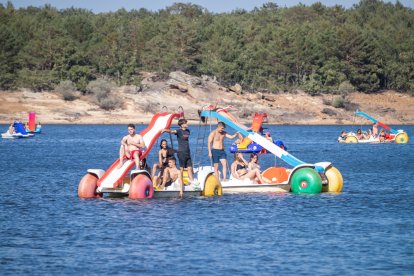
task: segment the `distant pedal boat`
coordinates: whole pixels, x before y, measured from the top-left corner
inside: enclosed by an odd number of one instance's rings
[[[345,143],[369,143],[373,144],[378,143],[388,143],[407,144],[409,141],[409,137],[407,133],[403,130],[396,130],[365,113],[357,110],[354,115],[360,116],[366,118],[370,120],[375,124],[390,132],[391,133],[387,133],[383,142],[381,142],[379,137],[374,137],[371,135],[369,139],[358,139],[356,134],[352,131],[347,133],[345,139],[338,142]]]

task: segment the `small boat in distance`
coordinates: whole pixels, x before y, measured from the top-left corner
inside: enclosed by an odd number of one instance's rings
[[[29,133],[26,131],[24,126],[22,122],[17,122],[17,121],[12,124],[11,124],[9,128],[6,132],[1,134],[1,137],[4,139],[27,138],[29,138],[34,136],[34,134]]]
[[[365,113],[357,110],[354,114],[371,120],[374,124],[367,132],[363,132],[362,129],[358,129],[356,133],[349,131],[350,132],[343,131],[338,138],[338,142],[343,143],[388,143],[407,144],[409,140],[408,134],[403,130],[396,130]],[[378,127],[383,127],[379,132]]]

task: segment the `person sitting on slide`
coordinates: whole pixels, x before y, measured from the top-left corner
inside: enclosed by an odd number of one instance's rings
[[[155,189],[160,190],[164,190],[166,186],[167,187],[169,186],[178,179],[180,184],[180,196],[184,195],[183,194],[183,180],[182,175],[180,171],[177,167],[176,165],[176,161],[175,157],[170,157],[168,160],[168,167],[164,169],[162,179],[156,175],[153,180],[154,186]]]
[[[123,159],[125,155],[128,159],[132,159],[134,160],[136,165],[136,169],[140,169],[140,156],[142,155],[142,151],[141,151],[145,146],[144,140],[143,139],[141,135],[135,133],[135,125],[133,124],[129,124],[128,127],[128,135],[124,136],[121,141],[120,152],[120,162],[118,166],[118,169],[122,167],[123,163]]]
[[[236,179],[242,180],[247,179],[253,181],[257,178],[261,183],[270,183],[272,182],[262,176],[259,169],[257,168],[254,169],[249,171],[247,163],[244,159],[242,153],[238,152],[236,152],[234,156],[234,161],[231,166],[231,172],[232,176]]]
[[[168,140],[162,139],[160,143],[160,149],[158,154],[159,162],[154,164],[153,166],[152,173],[152,178],[154,178],[158,169],[160,169],[160,174],[162,177],[164,169],[168,166],[168,160],[169,158],[174,156],[175,150],[171,149],[168,145],[167,141]]]

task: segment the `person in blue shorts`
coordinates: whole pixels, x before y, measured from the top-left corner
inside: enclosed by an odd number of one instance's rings
[[[215,176],[220,180],[219,173],[219,163],[221,163],[223,172],[223,181],[225,181],[227,177],[227,158],[223,143],[224,137],[231,139],[233,139],[237,136],[239,136],[240,142],[243,138],[239,132],[235,132],[233,135],[229,135],[225,130],[226,125],[222,122],[219,122],[216,130],[214,130],[209,134],[208,139],[208,150],[210,159],[212,159],[214,166]]]

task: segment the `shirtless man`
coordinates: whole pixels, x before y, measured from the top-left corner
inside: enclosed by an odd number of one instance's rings
[[[124,136],[121,141],[120,152],[120,163],[117,168],[121,168],[123,164],[123,158],[126,154],[127,159],[134,159],[136,165],[136,169],[140,169],[140,156],[142,155],[142,151],[141,151],[145,146],[144,140],[143,139],[141,135],[135,133],[135,125],[133,124],[129,124],[128,127],[128,135]]]
[[[165,187],[169,186],[178,179],[180,184],[180,196],[184,195],[183,194],[183,181],[181,171],[177,168],[176,164],[176,160],[175,157],[172,157],[168,158],[168,166],[164,171],[161,184],[159,184],[160,180],[157,176],[155,177],[154,181],[156,186],[155,187],[156,189],[160,189],[164,190]]]
[[[219,180],[219,160],[222,165],[223,173],[223,180],[226,180],[227,174],[227,157],[225,152],[223,143],[224,137],[231,139],[234,139],[238,134],[240,141],[243,138],[239,132],[234,133],[233,135],[229,135],[225,130],[226,125],[222,122],[219,122],[216,130],[214,130],[209,134],[208,141],[208,147],[209,157],[213,160],[215,175]]]

